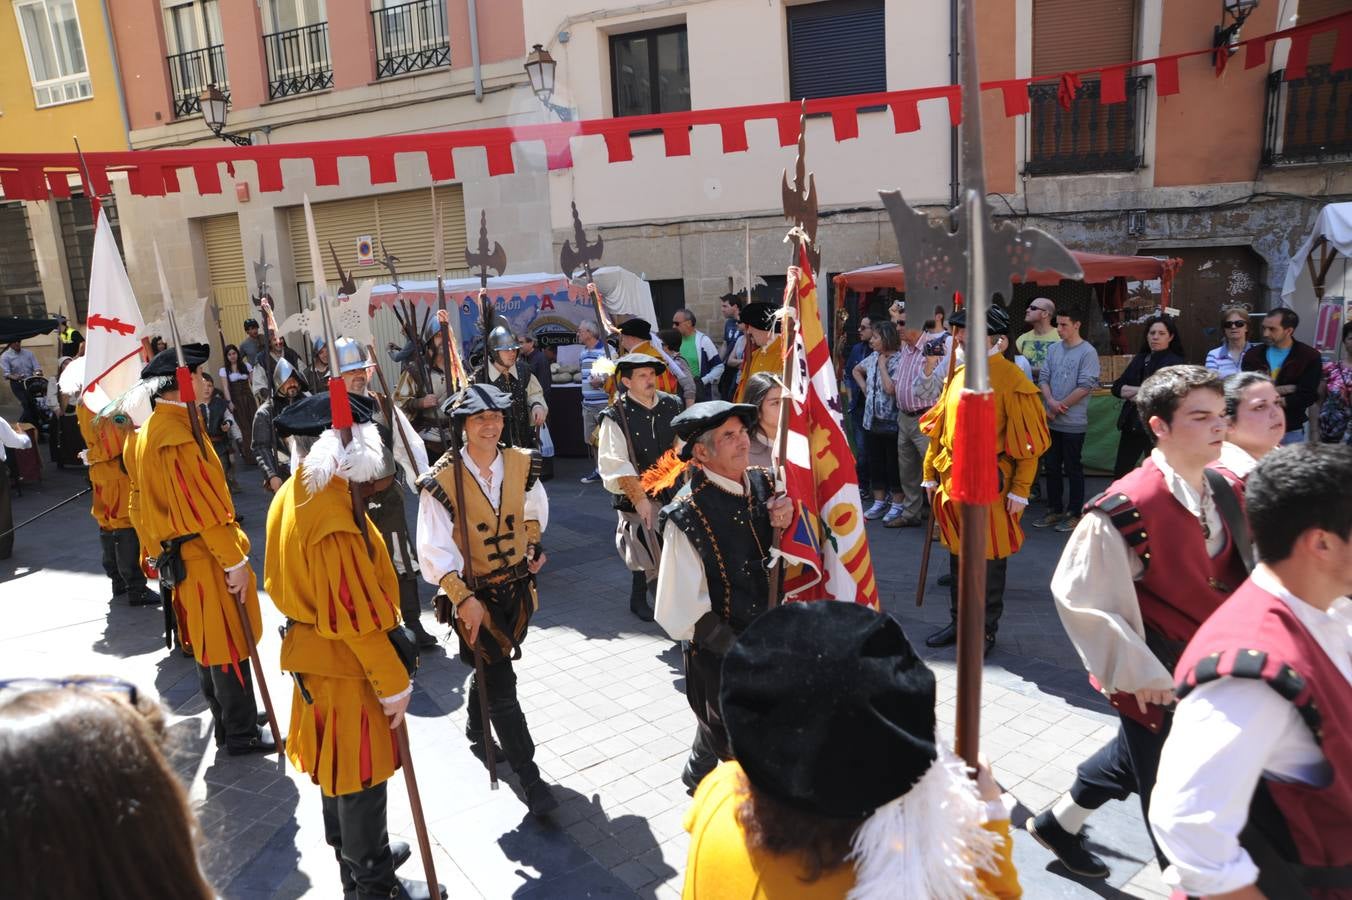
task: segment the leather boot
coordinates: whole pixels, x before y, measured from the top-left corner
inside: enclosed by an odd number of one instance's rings
[[[417,579],[411,576],[400,576],[399,581],[401,614],[404,624],[413,632],[418,648],[435,647],[438,643],[435,637],[426,631],[420,620],[421,609]]]
[[[640,621],[651,622],[655,619],[653,613],[647,602],[647,580],[645,572],[633,572],[630,602],[630,610]]]

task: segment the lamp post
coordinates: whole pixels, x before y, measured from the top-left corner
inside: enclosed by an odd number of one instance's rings
[[[551,100],[554,92],[557,63],[543,46],[537,43],[533,47],[524,64],[533,91],[542,104],[548,109],[558,115],[561,121],[571,121],[573,117],[572,111],[566,107],[553,104]]]
[[[1220,25],[1215,26],[1213,34],[1213,65],[1217,64],[1218,55],[1223,52],[1232,56],[1237,50],[1240,31],[1246,20],[1258,8],[1260,0],[1222,0],[1222,16]]]
[[[211,82],[198,97],[204,122],[215,136],[239,146],[251,146],[253,142],[250,136],[235,134],[224,131],[229,100],[226,94]]]

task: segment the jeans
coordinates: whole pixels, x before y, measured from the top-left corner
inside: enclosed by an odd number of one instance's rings
[[[1048,508],[1050,513],[1058,514],[1068,511],[1073,515],[1078,516],[1084,504],[1085,494],[1085,479],[1081,458],[1086,437],[1085,433],[1074,433],[1051,430],[1049,447],[1043,458],[1046,471]],[[1068,504],[1063,506],[1063,478],[1070,483]]]
[[[1143,456],[1148,453],[1151,447],[1150,439],[1143,431],[1131,430],[1125,430],[1120,433],[1119,445],[1114,466],[1114,477],[1119,478],[1131,471],[1137,466]]]
[[[850,419],[855,457],[856,478],[861,488],[866,489],[870,487],[870,479],[869,458],[866,432],[862,423],[862,411],[857,414],[852,414]]]

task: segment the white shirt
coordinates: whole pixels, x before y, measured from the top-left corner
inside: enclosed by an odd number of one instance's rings
[[[1332,770],[1296,709],[1261,680],[1229,677],[1199,685],[1179,703],[1162,755],[1149,813],[1153,834],[1172,864],[1164,874],[1164,881],[1192,896],[1230,892],[1257,882],[1258,869],[1239,844],[1238,835],[1247,822],[1251,799],[1261,777],[1322,787],[1330,783]],[[1324,612],[1291,595],[1271,570],[1260,564],[1250,576],[1255,585],[1283,600],[1352,686],[1352,601],[1342,597]]]
[[[639,474],[629,456],[629,452],[624,433],[619,424],[612,416],[605,416],[601,421],[598,432],[598,470],[602,478],[602,482],[607,491],[616,494],[624,494],[621,483],[624,478],[637,476]],[[652,403],[644,404],[636,395],[629,394],[616,397],[616,402],[623,402],[626,395],[634,402],[650,410],[655,407],[657,400],[656,394]]]
[[[20,433],[13,429],[6,420],[0,417],[0,461],[5,461],[7,457],[5,447],[11,447],[18,449],[28,449],[31,445],[31,439],[28,435]],[[1,472],[0,477],[7,477]]]
[[[1096,509],[1082,518],[1065,547],[1050,584],[1062,624],[1086,666],[1107,693],[1147,689],[1168,690],[1174,687],[1173,674],[1159,661],[1145,642],[1143,618],[1133,582],[1144,574],[1144,566],[1106,514]],[[1226,534],[1206,480],[1201,495],[1171,468],[1159,448],[1152,450],[1151,459],[1160,469],[1171,494],[1210,531],[1205,546],[1213,559],[1225,546]]]
[[[655,594],[655,620],[673,640],[686,641],[693,639],[695,623],[705,614],[713,610],[702,558],[686,536],[674,523],[668,520],[663,531],[663,545]],[[723,477],[705,468],[704,473],[712,484],[739,497],[745,493],[743,483]]]
[[[441,503],[424,490],[420,492],[417,525],[417,553],[422,576],[429,583],[438,586],[446,574],[462,572],[464,559],[456,543],[457,534],[449,513]],[[504,474],[503,454],[499,451],[487,474],[481,472],[466,452],[465,469],[472,477],[472,481],[464,483],[464,490],[480,489],[495,511],[499,508]],[[548,522],[548,499],[542,483],[537,481],[526,494],[524,508],[525,520],[538,520],[542,534]]]
[[[1226,469],[1242,480],[1246,480],[1248,476],[1257,465],[1258,461],[1246,451],[1237,445],[1225,440],[1222,445],[1221,453],[1216,464]]]

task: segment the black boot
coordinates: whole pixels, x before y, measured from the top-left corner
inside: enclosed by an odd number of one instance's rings
[[[647,579],[644,572],[633,572],[630,602],[630,611],[643,622],[652,622],[654,618],[652,609],[648,606],[646,597],[647,593]]]
[[[426,631],[420,619],[421,609],[417,579],[411,576],[400,576],[399,581],[401,614],[404,624],[413,632],[418,648],[435,647],[438,643],[435,637]]]

